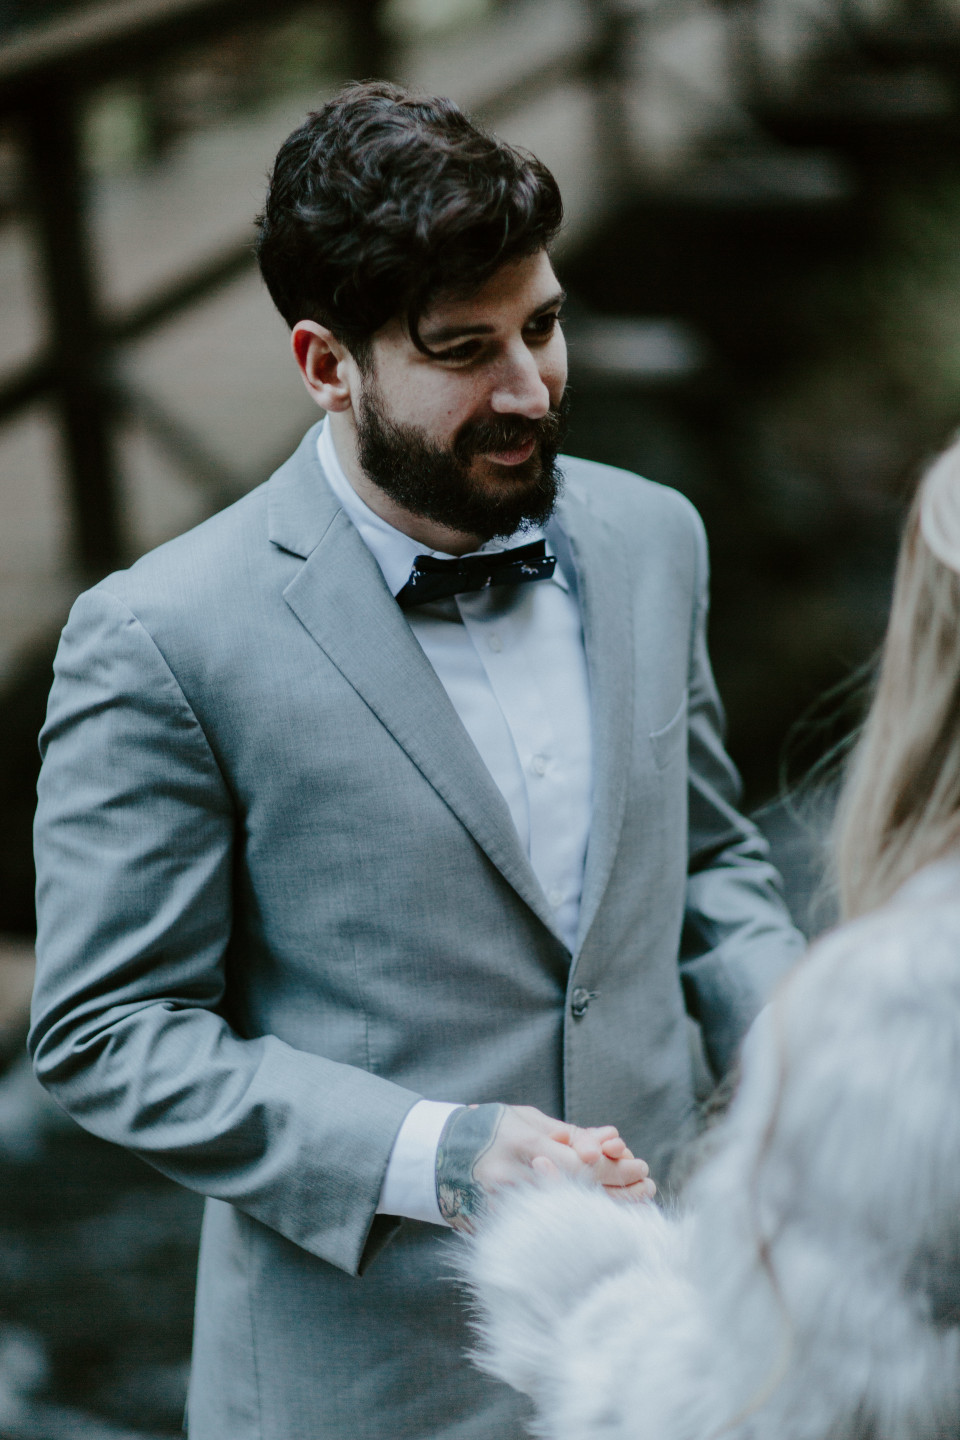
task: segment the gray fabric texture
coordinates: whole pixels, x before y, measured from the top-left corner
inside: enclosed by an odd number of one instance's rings
[[[762,839],[742,817],[705,648],[707,561],[701,522],[681,495],[622,472],[572,458],[552,535],[576,573],[589,667],[595,755],[594,810],[575,955],[563,945],[504,802],[362,541],[327,488],[312,429],[288,464],[242,501],[80,596],[62,637],[45,728],[37,823],[38,974],[30,1042],[38,1075],[79,1122],[210,1198],[202,1245],[190,1411],[190,1440],[470,1439],[523,1435],[522,1402],[461,1360],[469,1337],[447,1257],[451,1238],[438,1228],[374,1216],[394,1135],[417,1098],[530,1104],[582,1124],[613,1122],[659,1177],[696,1122],[684,1001],[700,1022],[711,1063],[722,1072],[772,985],[803,946],[786,915]],[[571,996],[581,988],[595,996],[578,1017]]]

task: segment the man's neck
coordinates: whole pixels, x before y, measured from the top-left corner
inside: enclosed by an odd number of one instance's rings
[[[327,418],[338,459],[346,477],[356,493],[376,515],[429,550],[452,555],[469,554],[479,549],[486,537],[464,534],[409,511],[389,497],[370,477],[361,466],[358,451],[356,429],[352,410],[329,413]]]

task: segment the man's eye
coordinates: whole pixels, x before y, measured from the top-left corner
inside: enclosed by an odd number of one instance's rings
[[[467,361],[474,358],[479,352],[482,346],[476,341],[468,341],[438,353],[438,359],[455,363]]]
[[[559,312],[552,312],[536,317],[527,328],[528,334],[537,339],[549,338],[556,328],[561,318]]]

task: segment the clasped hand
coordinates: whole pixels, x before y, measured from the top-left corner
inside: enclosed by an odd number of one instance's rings
[[[620,1198],[645,1201],[657,1193],[646,1162],[633,1156],[614,1126],[583,1128],[549,1117],[534,1107],[489,1104],[465,1107],[454,1112],[446,1124],[438,1147],[436,1170],[438,1199],[442,1215],[454,1229],[471,1230],[474,1217],[482,1210],[488,1196],[503,1187],[531,1180],[535,1176],[569,1175],[590,1180]]]

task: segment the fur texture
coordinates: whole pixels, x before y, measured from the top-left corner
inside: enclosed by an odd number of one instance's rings
[[[533,1187],[506,1195],[471,1247],[467,1267],[477,1302],[481,1365],[535,1399],[538,1434],[561,1440],[936,1440],[960,1432],[960,864],[952,860],[927,868],[886,909],[838,931],[810,950],[747,1039],[741,1088],[676,1216],[652,1206],[627,1206],[570,1183]]]

